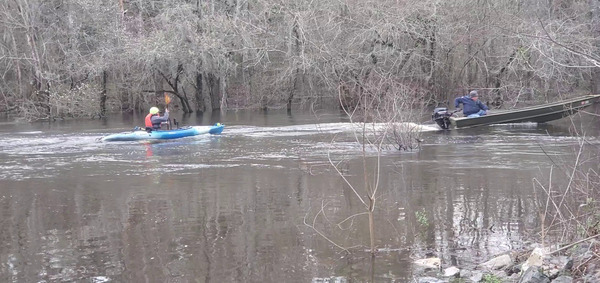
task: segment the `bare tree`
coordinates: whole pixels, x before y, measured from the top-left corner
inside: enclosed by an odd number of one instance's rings
[[[377,76],[401,85],[415,95],[414,102],[442,104],[470,89],[481,89],[484,101],[492,102],[498,107],[510,107],[587,92],[599,92],[598,5],[596,1],[528,1],[485,1],[465,0],[448,2],[439,0],[362,2],[358,1],[233,1],[218,0],[204,1],[147,1],[87,0],[75,2],[69,1],[9,0],[1,3],[0,42],[1,99],[4,111],[39,118],[50,118],[55,115],[50,97],[52,92],[70,90],[86,84],[97,92],[99,112],[142,109],[157,102],[156,92],[171,91],[177,99],[176,103],[184,112],[222,110],[229,108],[292,108],[294,104],[327,101],[345,106],[355,105],[361,95],[361,87]],[[338,100],[338,89],[342,86],[342,100]]]

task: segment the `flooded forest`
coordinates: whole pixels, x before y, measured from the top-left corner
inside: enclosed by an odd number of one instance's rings
[[[531,283],[600,282],[600,106],[596,101],[600,99],[600,0],[12,0],[0,0],[0,282],[406,282],[510,282]],[[468,94],[464,99],[482,108],[455,118],[454,98]],[[444,119],[433,122],[428,110],[443,109]]]
[[[391,0],[386,1],[156,0],[8,0],[0,2],[0,112],[12,117],[30,120],[75,117],[101,117],[110,112],[143,110],[158,103],[165,92],[176,98],[174,105],[185,113],[248,108],[257,109],[288,108],[321,105],[357,107],[363,96],[377,97],[382,102],[401,99],[407,107],[446,104],[450,98],[479,88],[483,100],[497,108],[509,108],[531,101],[550,101],[582,93],[598,93],[600,84],[600,13],[598,1],[545,0],[455,1],[422,0],[418,1]]]

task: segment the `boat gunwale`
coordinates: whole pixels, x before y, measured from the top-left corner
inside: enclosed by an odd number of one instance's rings
[[[535,106],[530,106],[522,108],[516,109],[505,110],[501,110],[501,112],[494,112],[484,116],[476,117],[450,117],[450,121],[460,121],[469,119],[474,119],[500,115],[511,114],[511,113],[528,111],[537,110],[544,108],[557,106],[586,100],[600,98],[600,94],[596,95],[587,95],[584,97],[574,98],[569,100],[565,100],[560,102],[549,103],[541,105]],[[571,107],[571,109],[577,109],[583,106],[587,107],[589,105],[587,104],[575,107]],[[534,117],[538,117],[548,115],[548,113],[544,113],[546,114],[533,116]],[[563,110],[550,113],[555,114],[559,112],[565,112],[564,108]]]
[[[164,130],[163,129],[153,130],[150,132],[166,132],[175,131],[188,130],[193,128],[193,126],[184,126],[186,127],[181,127],[176,129],[172,129]],[[144,130],[138,130],[141,131],[146,131]]]
[[[479,126],[488,125],[501,124],[513,122],[524,119],[522,118],[513,118],[505,120],[497,121],[496,121],[488,123],[484,123],[473,125],[463,126],[458,127],[460,128],[466,128]],[[529,116],[527,117],[530,118],[536,118],[545,116],[549,116],[564,112],[566,111],[564,110],[559,110],[561,111],[556,111],[544,113],[539,115]],[[589,105],[584,105],[586,106],[580,106],[571,108],[569,109],[576,110],[578,111],[579,109],[587,107]],[[456,126],[456,122],[451,120],[451,123],[455,126]],[[458,121],[461,121],[466,119],[462,119]],[[478,117],[473,117],[476,118],[480,118]]]

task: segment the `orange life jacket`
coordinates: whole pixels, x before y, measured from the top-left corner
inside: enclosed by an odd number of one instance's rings
[[[151,119],[153,115],[154,114],[148,114],[145,118],[145,127],[148,128],[153,128],[152,122]]]

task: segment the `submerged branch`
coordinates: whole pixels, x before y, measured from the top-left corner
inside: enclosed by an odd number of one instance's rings
[[[318,234],[326,240],[338,248],[344,251],[348,252],[348,248],[346,248],[336,243],[315,227],[315,225],[319,215],[322,213],[324,213],[323,209],[326,204],[325,205],[323,200],[322,203],[321,208],[319,211],[315,216],[312,221],[312,224],[307,223],[308,211],[305,216],[303,221],[305,225],[309,227]]]
[[[353,223],[353,218],[363,215],[368,214],[368,212],[361,212],[363,213],[358,213],[350,216],[345,219],[337,224],[338,227],[343,230],[347,230],[349,227],[345,229],[341,227],[342,224],[347,221],[352,219],[352,221]],[[352,224],[351,222],[350,226],[352,226]]]
[[[368,208],[369,206],[364,200],[352,184],[339,169],[337,164],[335,164],[331,158],[331,155],[329,149],[327,153],[328,157],[328,160],[330,163],[334,168],[338,174],[350,188],[361,202],[364,206]]]
[[[565,250],[570,248],[576,245],[592,239],[596,238],[600,236],[600,234],[596,234],[596,235],[591,236],[581,240],[574,242],[563,247],[559,249],[549,252],[548,255],[549,255]]]

